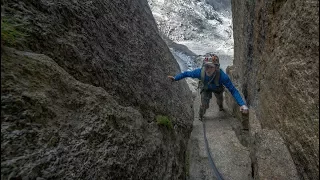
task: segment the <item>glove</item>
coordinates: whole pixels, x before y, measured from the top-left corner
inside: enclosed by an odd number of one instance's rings
[[[247,114],[249,110],[247,106],[246,105],[242,105],[240,108],[240,112],[244,113],[242,114]]]
[[[176,80],[175,79],[173,76],[168,76],[168,77],[172,82]]]

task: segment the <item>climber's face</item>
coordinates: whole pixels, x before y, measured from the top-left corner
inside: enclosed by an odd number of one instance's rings
[[[214,73],[216,69],[215,65],[205,65],[205,71],[207,76],[212,76]]]

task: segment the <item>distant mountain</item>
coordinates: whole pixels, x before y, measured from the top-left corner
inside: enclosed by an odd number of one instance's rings
[[[224,11],[228,13],[230,14],[227,14],[231,16],[231,0],[205,0],[205,2],[209,4],[217,11]]]
[[[202,55],[208,52],[214,52],[219,55],[228,56],[225,67],[231,64],[231,60],[233,55],[233,32],[230,0],[163,0],[148,0],[148,2],[158,26],[160,32],[174,42],[180,44],[187,46],[191,51],[198,55]]]
[[[210,2],[194,0],[175,0],[171,1],[159,0],[149,0],[149,4],[156,20],[160,30],[167,36],[171,39],[176,41],[189,40],[201,40],[209,38],[217,38],[223,40],[231,39],[232,34],[232,27],[231,23],[230,15],[228,10],[221,10],[223,6],[225,8],[225,4]]]

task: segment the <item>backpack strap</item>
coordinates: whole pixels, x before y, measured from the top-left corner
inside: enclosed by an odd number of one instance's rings
[[[215,77],[214,82],[216,86],[219,86],[220,73],[220,69],[218,69],[217,68]]]
[[[220,69],[217,69],[216,72],[216,74],[214,78],[214,82],[216,86],[217,86],[221,85],[219,84],[220,74]],[[204,84],[205,75],[205,71],[203,66],[201,69],[201,80]]]
[[[200,88],[200,93],[204,92],[202,91],[209,88],[208,87],[207,84],[204,83],[205,77],[205,70],[204,66],[202,66],[201,71],[201,79],[200,79],[198,88]]]
[[[205,68],[203,66],[201,69],[201,80],[204,84],[205,76]]]
[[[214,80],[215,85],[218,86],[219,86],[220,70],[220,68],[217,72],[216,70],[215,76],[207,83],[203,83],[205,82],[205,69],[203,66],[201,69],[201,78],[200,83],[201,81],[203,88],[202,86],[202,90],[207,90],[208,88],[208,84],[212,82]]]

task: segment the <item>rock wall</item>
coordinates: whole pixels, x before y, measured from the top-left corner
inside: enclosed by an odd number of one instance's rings
[[[1,153],[1,179],[20,178],[43,179],[185,179],[185,154],[187,143],[192,127],[193,114],[191,93],[185,80],[171,85],[166,76],[180,72],[179,67],[166,45],[159,35],[156,25],[146,0],[132,1],[105,0],[85,1],[49,1],[45,0],[13,1],[1,1],[1,50]],[[173,125],[167,122],[157,122],[157,115],[165,116]]]
[[[227,103],[242,121],[247,121],[251,140],[252,156],[255,179],[319,179],[319,65],[319,1],[314,0],[302,1],[294,0],[268,1],[264,0],[254,1],[250,0],[240,1],[232,0],[232,7],[234,42],[234,65],[228,68],[228,73],[239,89],[251,109],[248,117],[241,117],[237,106],[231,96],[227,93]]]

